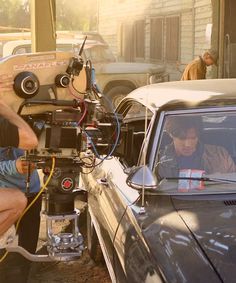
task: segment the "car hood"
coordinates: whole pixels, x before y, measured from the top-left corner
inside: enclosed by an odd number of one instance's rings
[[[180,216],[190,230],[203,251],[224,282],[232,282],[236,280],[231,275],[235,273],[236,261],[236,202],[222,201],[210,201],[207,206],[205,202],[194,202],[190,207],[182,204],[184,203],[178,200],[174,201],[174,202]]]
[[[139,224],[142,228],[142,234],[149,248],[156,265],[161,271],[168,282],[236,282],[232,275],[235,271],[236,261],[236,206],[226,206],[224,201],[212,200],[178,199],[177,197],[171,198],[158,196],[158,200],[154,198],[149,201],[149,205],[146,209],[146,217],[138,220]]]
[[[136,74],[140,73],[147,73],[151,74],[162,73],[165,71],[165,67],[161,65],[150,64],[144,63],[127,63],[118,62],[114,63],[106,63],[108,64],[101,63],[93,64],[95,65],[96,73],[118,73],[116,74],[123,73],[121,74],[128,73],[132,73]]]

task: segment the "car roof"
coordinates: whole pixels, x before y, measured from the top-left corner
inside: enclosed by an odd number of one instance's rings
[[[173,110],[179,107],[181,108],[186,107],[192,108],[202,106],[220,106],[222,103],[232,105],[236,104],[236,79],[210,79],[206,80],[178,81],[171,82],[154,84],[145,86],[137,89],[130,93],[125,99],[133,99],[141,103],[149,108],[150,110],[155,111],[160,108]]]

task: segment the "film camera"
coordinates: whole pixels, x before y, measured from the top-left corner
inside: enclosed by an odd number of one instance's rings
[[[80,57],[70,52],[49,52],[12,56],[4,59],[0,64],[0,74],[1,78],[13,75],[14,80],[13,89],[0,94],[1,98],[31,125],[40,140],[38,148],[27,153],[26,158],[30,161],[36,162],[38,167],[42,169],[44,174],[44,179],[47,184],[45,196],[45,208],[42,214],[46,217],[47,231],[47,245],[48,255],[40,256],[30,254],[19,246],[9,245],[8,251],[19,252],[32,261],[64,260],[73,259],[81,255],[83,248],[83,238],[79,231],[78,220],[80,212],[75,209],[74,204],[75,196],[84,193],[79,187],[79,176],[84,167],[93,165],[94,157],[90,158],[91,162],[88,166],[81,155],[82,152],[88,152],[91,156],[95,153],[97,157],[101,155],[110,156],[119,142],[121,118],[115,113],[106,113],[99,102],[100,94],[97,93],[93,83],[93,70],[90,62],[84,63]],[[56,233],[52,226],[58,221],[70,221],[70,231]],[[54,160],[53,172],[51,168]]]

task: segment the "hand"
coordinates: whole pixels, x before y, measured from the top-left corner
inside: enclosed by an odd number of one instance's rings
[[[36,148],[38,144],[38,140],[34,132],[28,124],[12,109],[5,103],[3,99],[0,99],[0,115],[18,128],[19,138],[19,143],[17,147],[21,148],[22,149],[28,150]],[[0,86],[0,98],[2,94],[1,91],[1,84]],[[12,144],[7,144],[10,145]],[[1,74],[0,77],[1,78]],[[1,83],[1,79],[0,80]]]
[[[16,161],[16,165],[17,171],[21,174],[26,174],[28,171],[28,166],[30,162],[30,173],[34,170],[36,169],[36,165],[34,163],[24,160],[23,160],[20,158],[19,157]]]

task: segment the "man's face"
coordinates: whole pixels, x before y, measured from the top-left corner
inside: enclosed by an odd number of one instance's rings
[[[214,61],[210,55],[208,55],[204,58],[206,59],[204,60],[206,65],[209,66],[213,65],[214,63]]]
[[[198,136],[196,130],[193,128],[191,128],[187,130],[186,133],[183,138],[175,137],[173,137],[173,141],[176,153],[179,156],[190,156],[195,152],[198,142]]]

